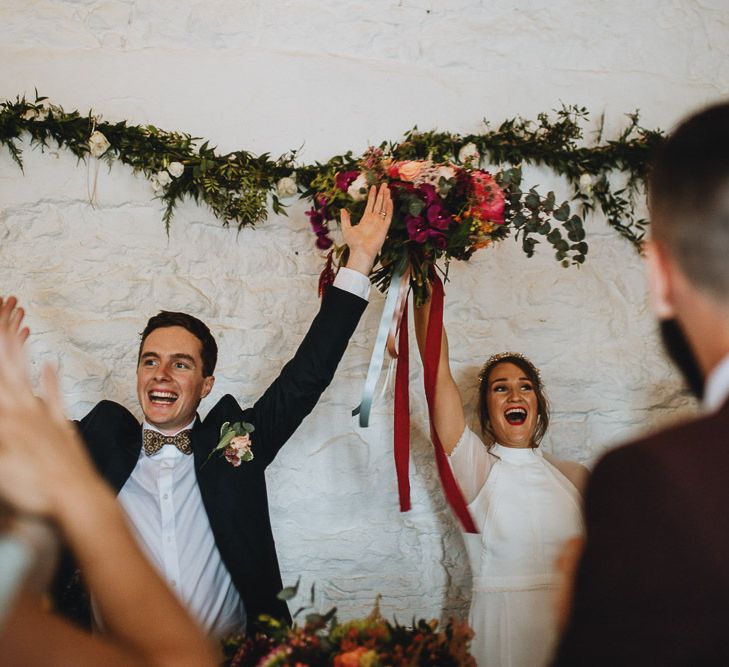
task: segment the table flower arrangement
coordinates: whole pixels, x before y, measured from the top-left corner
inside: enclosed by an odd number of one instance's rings
[[[261,631],[250,637],[231,638],[226,647],[229,667],[476,667],[475,661],[468,651],[468,645],[474,634],[466,622],[451,620],[441,630],[437,621],[414,620],[410,627],[385,620],[380,613],[379,596],[369,617],[338,624],[334,609],[324,615],[313,613],[307,615],[304,624],[291,627],[265,616],[260,619]]]

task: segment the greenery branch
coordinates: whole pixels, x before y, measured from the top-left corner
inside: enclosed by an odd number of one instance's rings
[[[270,209],[277,214],[286,214],[282,199],[288,196],[312,197],[324,174],[357,161],[351,151],[331,158],[326,163],[297,164],[295,150],[274,159],[267,153],[257,156],[243,149],[220,155],[210,143],[185,133],[165,131],[152,125],[133,125],[124,121],[110,123],[91,112],[83,116],[77,111],[67,112],[36,93],[32,102],[22,97],[0,103],[0,146],[6,146],[13,160],[23,169],[21,138],[27,132],[32,145],[45,149],[52,143],[71,151],[80,161],[96,156],[110,165],[116,160],[145,175],[166,207],[162,218],[168,232],[177,204],[187,197],[210,208],[226,227],[232,222],[238,229],[264,222]],[[542,214],[549,197],[541,197],[533,187],[517,195],[512,186],[509,205],[520,208],[516,234],[528,256],[533,252],[537,235],[544,235],[556,252],[575,262],[584,261],[586,246],[582,224],[586,216],[599,209],[609,225],[639,249],[649,222],[636,214],[638,196],[644,188],[650,155],[663,136],[660,130],[647,130],[640,125],[638,111],[628,114],[628,124],[616,139],[604,140],[604,119],[599,122],[594,143],[586,145],[583,131],[590,118],[585,107],[565,106],[551,114],[540,113],[535,121],[518,117],[504,121],[494,129],[484,120],[484,132],[463,135],[439,131],[420,132],[416,127],[405,134],[401,142],[383,142],[379,146],[397,160],[427,159],[457,163],[464,148],[474,146],[484,162],[506,170],[530,164],[544,166],[568,180],[577,211],[558,206],[551,211],[553,221],[545,220]],[[96,131],[110,144],[103,152],[89,142]],[[537,196],[540,206],[532,206]]]

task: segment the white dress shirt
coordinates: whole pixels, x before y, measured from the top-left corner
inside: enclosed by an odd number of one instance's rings
[[[179,598],[203,627],[212,634],[220,636],[237,628],[245,623],[245,613],[242,602],[218,551],[196,479],[193,456],[183,454],[173,445],[165,445],[152,456],[148,456],[141,450],[136,466],[117,497],[132,524],[139,543],[149,559]],[[158,430],[145,422],[144,429]],[[193,422],[184,428],[192,428]]]
[[[193,455],[184,455],[173,445],[164,445],[153,456],[147,456],[142,449],[134,469],[118,495],[118,499],[126,513],[141,547],[149,559],[193,616],[211,634],[219,637],[245,624],[245,611],[243,603],[217,548],[196,480]],[[356,271],[342,267],[333,284],[368,301],[370,283],[368,277]],[[92,604],[95,625],[103,628],[103,621]],[[145,421],[144,428],[157,429]],[[182,430],[193,428],[194,420]]]

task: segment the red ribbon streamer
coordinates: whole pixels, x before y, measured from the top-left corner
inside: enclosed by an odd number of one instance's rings
[[[426,339],[424,369],[424,383],[431,427],[431,438],[433,443],[438,471],[447,501],[462,525],[463,529],[469,533],[478,533],[477,529],[448,462],[446,454],[434,426],[433,413],[435,402],[437,373],[440,357],[443,323],[443,285],[436,273],[433,277],[430,313]]]
[[[411,509],[409,477],[409,441],[410,425],[409,402],[409,350],[407,304],[406,300],[402,313],[402,318],[400,322],[395,385],[394,410],[394,455],[401,512],[405,512]]]

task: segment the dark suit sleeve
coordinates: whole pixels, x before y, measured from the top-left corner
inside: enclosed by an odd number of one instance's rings
[[[651,448],[630,446],[611,452],[597,465],[589,484],[586,496],[586,547],[577,573],[572,613],[556,657],[555,665],[618,665],[681,664],[666,637],[682,635],[686,619],[675,611],[675,598],[686,600],[685,587],[691,579],[691,546],[686,544],[686,533],[679,525],[683,514],[672,490],[672,485]]]
[[[366,300],[331,285],[325,293],[320,309],[294,356],[283,368],[278,377],[255,404],[250,415],[255,428],[253,436],[256,454],[263,457],[262,463],[267,465],[314,407],[325,389],[330,383],[352,335],[367,304]]]

